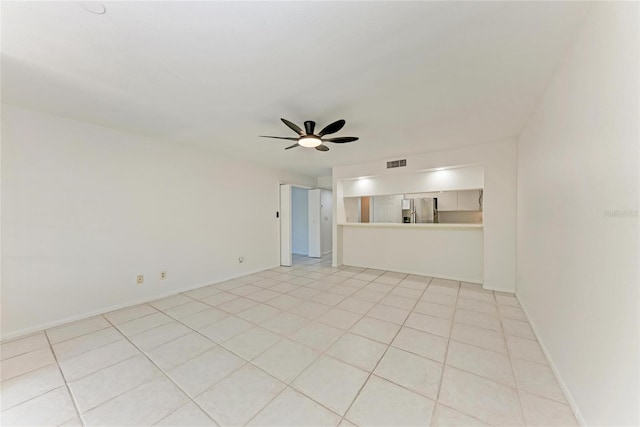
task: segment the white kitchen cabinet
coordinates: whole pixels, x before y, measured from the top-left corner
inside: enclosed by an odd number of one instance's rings
[[[480,195],[480,190],[469,190],[465,191],[457,191],[457,210],[464,211],[480,211],[480,201],[479,203]]]
[[[454,211],[458,210],[458,206],[457,191],[446,191],[444,192],[438,193],[437,197],[438,201],[437,203],[438,207],[438,211]]]

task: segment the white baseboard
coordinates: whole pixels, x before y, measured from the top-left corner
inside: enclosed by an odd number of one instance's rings
[[[82,320],[116,310],[124,308],[154,301],[180,293],[223,282],[237,278],[249,275],[279,267],[279,264],[272,267],[268,267],[231,276],[212,282],[202,283],[174,290],[149,297],[107,307],[81,314],[27,328],[6,334],[0,335],[0,341],[10,340],[71,322]]]
[[[538,331],[539,331],[517,292],[515,294],[527,318],[537,340],[543,352],[549,363],[552,370],[570,408],[577,420],[580,426],[588,426],[582,415],[573,396],[562,377],[556,365]]]

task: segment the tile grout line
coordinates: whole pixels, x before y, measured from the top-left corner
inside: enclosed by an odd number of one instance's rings
[[[158,371],[181,391],[187,399],[194,403],[199,409],[205,413],[205,415],[212,419],[214,423],[219,425],[194,399],[184,390],[162,369],[141,349],[138,347],[125,336],[126,340],[137,349],[140,351],[141,355],[145,357]],[[147,384],[155,380],[156,378],[151,379],[136,386],[117,395],[100,404],[96,408],[103,405],[108,402],[115,399],[120,396],[143,385]],[[157,424],[168,416],[175,411],[173,411],[152,424]],[[183,404],[175,410],[182,408]],[[108,319],[104,319],[106,320],[113,325]],[[198,356],[203,353],[203,352],[198,354]]]
[[[383,360],[389,349],[393,345],[391,345],[404,326],[410,315],[413,310],[420,300],[420,299],[428,287],[433,279],[430,279],[427,287],[422,291],[421,295],[415,302],[412,308],[409,312],[403,323],[398,330],[394,335],[387,345],[387,347],[363,383],[342,416],[340,423],[342,423],[346,418],[346,416],[360,395],[362,391],[367,384],[382,360]],[[347,419],[347,421],[351,423],[351,421]],[[394,288],[398,286],[396,285]],[[434,409],[435,411],[435,404]]]
[[[71,400],[77,417],[81,424],[84,426],[85,423],[80,414],[79,408],[65,375],[60,366],[57,356],[54,351],[50,340],[48,334],[44,330],[44,334],[49,344],[49,349],[52,354],[57,368],[64,382],[64,385]],[[72,420],[68,420],[61,424],[63,424]],[[41,396],[42,394],[38,395]]]

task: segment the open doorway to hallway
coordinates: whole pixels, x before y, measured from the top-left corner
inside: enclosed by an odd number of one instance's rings
[[[333,220],[332,191],[324,189],[315,189],[287,184],[280,184],[280,265],[285,266],[292,266],[294,256],[298,261],[303,257],[317,260],[330,255],[332,248],[332,226]]]

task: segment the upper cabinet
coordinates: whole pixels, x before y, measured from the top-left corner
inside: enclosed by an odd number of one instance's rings
[[[477,211],[481,210],[481,201],[480,203],[481,194],[480,190],[467,190],[463,191],[442,192],[438,194],[438,211]]]
[[[457,193],[459,192],[453,191],[442,192],[437,194],[437,205],[438,211],[454,211],[458,210],[458,206]]]
[[[480,197],[481,197],[480,190],[470,190],[466,191],[457,191],[458,197],[458,210],[469,211],[476,211],[481,210],[481,206]]]

